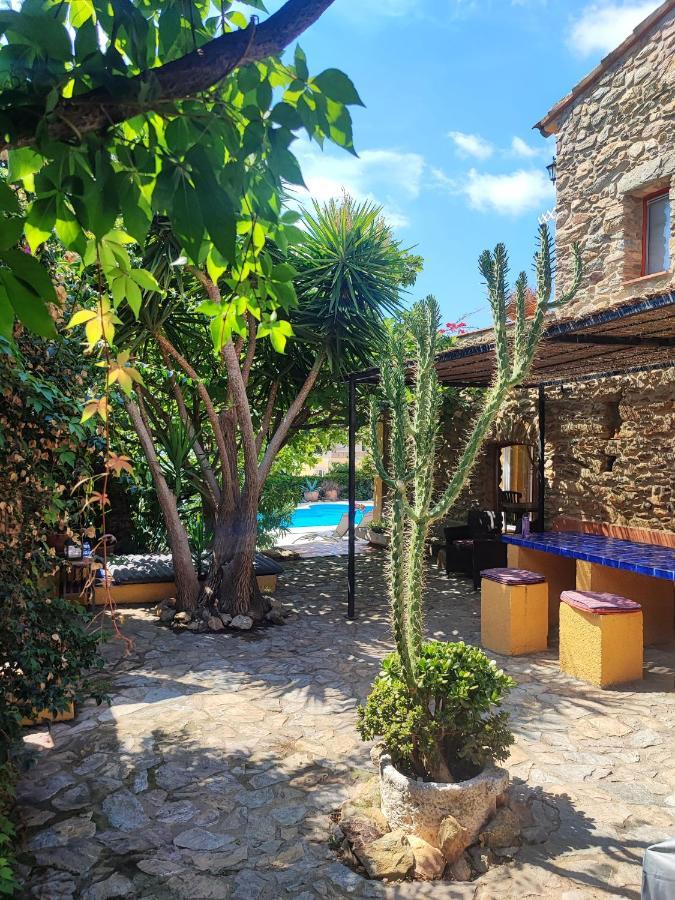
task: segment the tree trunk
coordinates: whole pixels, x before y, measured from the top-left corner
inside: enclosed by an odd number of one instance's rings
[[[201,589],[199,600],[199,605],[233,615],[249,615],[255,620],[261,620],[270,608],[270,603],[258,589],[254,569],[257,532],[255,509],[246,511],[247,503],[241,503],[237,510],[222,511],[215,527],[213,550],[213,558],[208,576]]]
[[[165,521],[169,544],[171,550],[176,588],[177,611],[191,611],[197,608],[198,592],[198,580],[191,554],[187,532],[179,516],[176,498],[163,476],[150,431],[143,413],[142,398],[137,405],[133,400],[125,400],[125,406],[137,434],[150,469],[159,502]]]

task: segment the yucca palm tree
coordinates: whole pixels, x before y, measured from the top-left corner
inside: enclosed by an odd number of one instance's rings
[[[181,275],[177,266],[166,265],[173,252],[172,236],[165,226],[157,229],[144,262],[167,292],[145,299],[139,323],[128,322],[127,345],[143,346],[145,359],[154,359],[156,387],[164,392],[162,404],[170,419],[182,422],[192,450],[191,467],[201,472],[207,515],[213,531],[213,561],[206,580],[200,587],[189,552],[187,532],[179,517],[176,500],[159,465],[157,447],[162,444],[161,428],[147,410],[158,405],[148,379],[125,405],[147,459],[164,514],[174,561],[179,607],[190,610],[199,605],[234,614],[263,615],[265,608],[253,575],[259,498],[275,458],[304,414],[321,376],[336,378],[350,368],[369,364],[384,338],[386,318],[399,311],[401,288],[413,282],[422,261],[396,242],[377,206],[344,197],[341,202],[332,201],[304,215],[305,237],[285,257],[298,273],[295,282],[298,303],[288,314],[294,333],[282,355],[257,336],[258,322],[249,316],[247,338],[237,343],[230,341],[219,358],[214,358],[204,319],[194,310],[205,294],[220,297],[220,288],[205,272],[194,269]]]

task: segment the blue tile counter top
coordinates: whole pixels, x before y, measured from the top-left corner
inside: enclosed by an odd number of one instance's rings
[[[616,568],[675,582],[675,551],[666,547],[640,543],[597,535],[569,532],[530,533],[525,539],[519,535],[503,535],[502,540],[507,543],[530,549]]]

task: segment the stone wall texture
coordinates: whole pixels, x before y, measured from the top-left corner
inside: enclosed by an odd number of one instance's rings
[[[554,519],[561,515],[598,522],[664,531],[675,531],[675,370],[639,374],[629,379],[616,378],[547,389],[546,406],[546,526],[550,527]],[[498,454],[500,445],[508,443],[526,443],[531,445],[536,462],[538,435],[536,394],[530,391],[518,393],[505,408],[479,458],[468,482],[449,518],[453,521],[465,521],[469,507],[493,509],[496,504]],[[456,418],[445,423],[437,473],[439,486],[446,481],[467,432],[467,416],[459,412]]]
[[[670,271],[663,275],[640,278],[642,246],[642,198],[647,194],[669,187],[671,204],[675,204],[675,9],[652,27],[629,52],[606,71],[562,114],[557,134],[556,241],[558,265],[562,285],[568,283],[570,264],[569,248],[574,241],[580,242],[585,271],[580,291],[568,311],[578,315],[639,296],[655,294],[675,288],[675,216],[671,216]]]

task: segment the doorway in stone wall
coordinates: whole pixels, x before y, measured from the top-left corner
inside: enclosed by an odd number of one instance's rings
[[[529,513],[531,518],[536,509],[535,482],[535,448],[531,445],[523,443],[502,444],[498,449],[496,479],[497,488],[498,508],[504,517],[505,530],[514,531],[519,525],[524,513]]]

